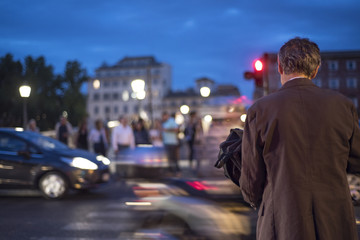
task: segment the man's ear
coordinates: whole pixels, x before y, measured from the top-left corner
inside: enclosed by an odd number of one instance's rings
[[[283,69],[280,64],[279,57],[278,55],[277,59],[278,67],[278,71],[281,76],[283,73]]]
[[[278,61],[278,71],[281,76],[283,73],[283,69]]]
[[[316,76],[318,72],[320,66],[321,65],[317,66],[316,70],[314,72],[310,77],[310,79],[314,79]]]

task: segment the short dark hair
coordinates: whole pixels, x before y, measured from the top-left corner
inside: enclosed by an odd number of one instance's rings
[[[278,54],[279,63],[285,74],[299,73],[303,74],[308,77],[310,77],[315,73],[316,69],[321,63],[320,51],[318,45],[306,38],[298,37],[291,39],[282,46]]]

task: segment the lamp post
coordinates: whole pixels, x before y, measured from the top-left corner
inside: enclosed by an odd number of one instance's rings
[[[141,112],[141,100],[145,99],[146,94],[145,89],[145,81],[141,79],[136,79],[131,82],[131,85],[133,92],[138,100],[139,100],[139,115]]]
[[[19,91],[21,96],[24,100],[23,101],[23,126],[24,130],[26,129],[27,119],[27,104],[26,100],[30,95],[31,91],[31,87],[25,84],[19,87]]]

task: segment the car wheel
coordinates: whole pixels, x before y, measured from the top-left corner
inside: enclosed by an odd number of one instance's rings
[[[360,204],[360,177],[356,175],[348,174],[348,177],[347,175],[350,191],[351,195],[354,205],[356,205]]]
[[[39,182],[39,187],[42,193],[46,198],[51,199],[57,199],[61,198],[67,193],[68,189],[68,185],[65,178],[60,174],[55,172],[49,172],[42,177]]]

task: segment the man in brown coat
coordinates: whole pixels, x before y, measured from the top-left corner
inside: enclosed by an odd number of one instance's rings
[[[316,75],[321,62],[319,49],[317,45],[307,39],[296,38],[290,40],[281,47],[278,56],[278,70],[281,76],[282,87],[276,92],[255,102],[249,109],[245,125],[242,146],[242,167],[240,181],[240,185],[244,199],[253,206],[258,208],[257,239],[273,240],[358,240],[354,213],[347,180],[346,172],[360,173],[360,133],[356,111],[350,100],[338,93],[317,87],[311,81]]]

